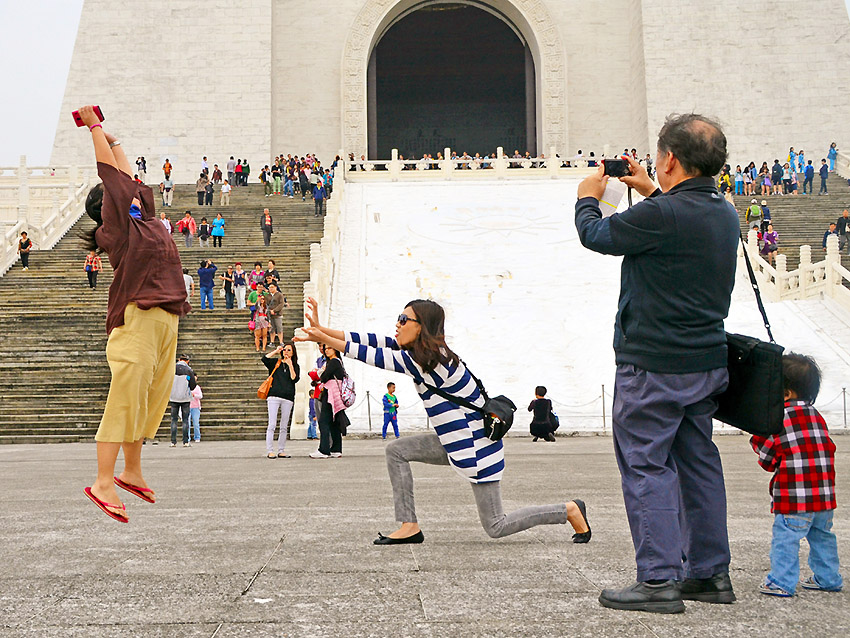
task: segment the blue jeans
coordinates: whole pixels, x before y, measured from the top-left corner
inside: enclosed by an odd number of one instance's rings
[[[773,584],[790,593],[794,594],[799,578],[799,548],[801,539],[806,538],[809,544],[809,554],[808,563],[813,572],[815,580],[823,589],[838,590],[842,588],[843,581],[839,571],[839,561],[836,536],[832,531],[834,509],[815,513],[802,513],[790,515],[776,514],[773,527],[773,534],[770,554],[771,570],[766,579],[768,583]]]
[[[189,442],[189,402],[179,402],[181,403],[170,402],[171,410],[171,440],[172,444],[176,444],[177,440],[177,430],[178,416],[182,422],[182,441],[184,444]]]
[[[206,309],[208,303],[209,309],[214,309],[213,298],[213,288],[200,287],[201,305],[201,309]]]
[[[284,185],[284,195],[294,196],[293,182],[290,180],[286,180],[285,184]]]
[[[619,364],[616,371],[613,416],[614,447],[622,481],[622,489],[636,555],[638,581],[692,578],[704,579],[728,571],[730,559],[727,529],[726,496],[720,454],[712,440],[712,417],[717,408],[717,396],[728,386],[728,371],[723,368],[698,373],[668,374],[650,372],[631,365]]]
[[[309,421],[307,433],[307,439],[313,439],[317,438],[317,420],[315,408],[315,399],[310,397],[309,404]]]
[[[743,194],[743,181],[735,181],[735,195],[739,195]]]
[[[397,421],[397,414],[384,413],[384,416],[382,432],[382,438],[386,439],[388,425],[392,424],[393,429],[395,437],[399,439],[399,431]]]
[[[190,422],[190,439],[193,427],[194,429],[194,441],[200,441],[200,432],[199,423],[201,408],[190,408],[189,412]]]

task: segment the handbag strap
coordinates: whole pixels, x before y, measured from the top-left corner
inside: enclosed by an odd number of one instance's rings
[[[765,328],[769,337],[770,343],[776,343],[772,333],[769,321],[761,298],[760,291],[748,254],[747,247],[743,237],[742,231],[738,230],[741,241],[744,256],[750,281],[755,294],[756,301],[764,323]]]
[[[486,411],[482,408],[475,405],[467,400],[448,393],[424,381],[424,376],[421,383],[438,395],[452,403],[457,405],[479,413],[486,416]],[[469,374],[475,382],[479,391],[486,401],[490,399],[488,396],[482,382],[475,376],[462,360],[459,361],[463,364]]]

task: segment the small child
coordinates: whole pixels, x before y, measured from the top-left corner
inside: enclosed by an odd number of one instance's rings
[[[201,400],[203,396],[199,383],[191,392],[190,408],[189,412],[190,424],[189,438],[192,439],[192,428],[194,428],[194,442],[200,442],[200,430],[199,423],[201,408]]]
[[[808,563],[814,574],[800,583],[807,590],[840,591],[843,584],[839,569],[836,535],[832,532],[833,514],[836,507],[834,458],[835,446],[830,437],[824,419],[812,405],[820,389],[821,371],[812,357],[792,353],[783,357],[783,370],[785,393],[785,411],[783,431],[768,438],[753,436],[750,443],[759,456],[758,462],[765,470],[775,472],[770,484],[772,500],[771,510],[775,515],[770,555],[771,569],[759,591],[764,594],[782,597],[793,597],[799,577],[799,542],[806,537],[810,549]]]
[[[535,389],[535,399],[528,405],[528,411],[533,412],[533,417],[530,426],[530,432],[533,437],[533,442],[535,442],[540,438],[550,442],[556,442],[554,432],[557,428],[556,418],[552,410],[552,404],[550,400],[545,398],[547,391],[546,387],[538,385]]]
[[[399,437],[399,432],[397,420],[397,413],[399,405],[396,396],[394,395],[395,389],[395,384],[390,381],[387,385],[387,392],[383,398],[383,402],[384,418],[382,432],[382,439],[386,441],[388,424],[392,424],[395,437],[397,440]]]

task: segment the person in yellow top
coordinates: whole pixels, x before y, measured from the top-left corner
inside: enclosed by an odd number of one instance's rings
[[[84,268],[87,274],[88,282],[91,289],[95,289],[97,284],[97,274],[103,269],[101,257],[97,255],[95,250],[90,250],[86,258]]]

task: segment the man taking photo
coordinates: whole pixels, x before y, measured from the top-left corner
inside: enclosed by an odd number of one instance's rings
[[[647,198],[623,212],[603,219],[599,206],[608,179],[602,168],[579,185],[575,222],[582,245],[598,253],[623,256],[620,293],[614,339],[617,366],[613,410],[614,445],[636,555],[637,583],[619,590],[605,589],[598,599],[604,607],[667,613],[684,612],[683,599],[729,604],[735,600],[728,572],[730,558],[727,530],[726,496],[720,456],[712,440],[712,417],[717,408],[717,396],[728,387],[727,351],[724,327],[733,288],[739,231],[736,211],[716,190],[713,177],[720,172],[727,158],[726,138],[718,124],[698,114],[670,116],[659,133],[655,166],[659,190],[640,164],[629,158],[630,175],[619,179]]]

